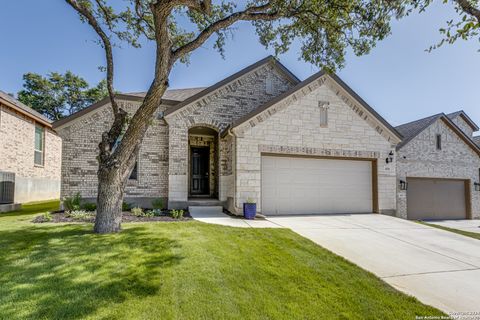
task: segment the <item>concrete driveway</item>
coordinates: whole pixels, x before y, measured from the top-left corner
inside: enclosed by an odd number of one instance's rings
[[[446,231],[426,226],[413,222],[377,214],[359,215],[303,216],[279,217],[271,217],[267,219],[276,224],[290,229],[367,270],[372,272],[394,287],[417,298],[421,301],[447,312],[480,312],[480,241]]]

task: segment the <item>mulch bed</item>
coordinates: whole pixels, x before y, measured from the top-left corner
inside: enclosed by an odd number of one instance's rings
[[[168,222],[187,221],[192,220],[192,218],[187,210],[186,212],[185,210],[183,218],[179,219],[175,219],[170,216],[165,211],[164,215],[158,216],[149,217],[137,216],[132,215],[131,212],[123,212],[122,222]],[[42,223],[46,222],[55,223],[64,223],[68,222],[75,223],[82,223],[86,222],[93,223],[95,219],[95,215],[93,212],[91,216],[81,219],[69,217],[64,211],[59,211],[55,212],[51,213],[52,220],[45,219],[43,215],[36,216],[32,221],[34,223]]]

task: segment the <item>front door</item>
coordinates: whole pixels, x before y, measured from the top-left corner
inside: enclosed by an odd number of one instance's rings
[[[192,147],[191,152],[191,195],[209,195],[209,147]]]

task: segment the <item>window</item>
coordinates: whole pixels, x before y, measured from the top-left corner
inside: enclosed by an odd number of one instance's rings
[[[137,180],[138,178],[138,162],[135,162],[134,168],[133,168],[131,173],[129,177],[130,180]]]
[[[45,136],[44,128],[36,125],[35,130],[35,135],[34,156],[34,164],[39,166],[43,166],[44,164],[44,134]]]
[[[320,101],[319,103],[320,115],[320,126],[324,127],[328,126],[328,111],[329,103]]]
[[[436,149],[438,150],[442,150],[442,136],[439,134],[437,134],[436,137]]]

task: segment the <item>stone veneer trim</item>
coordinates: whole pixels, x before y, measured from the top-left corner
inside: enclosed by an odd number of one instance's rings
[[[399,143],[402,138],[401,134],[394,128],[359,96],[344,82],[340,78],[334,74],[328,74],[321,70],[289,90],[273,99],[261,107],[234,122],[227,128],[223,131],[222,136],[225,136],[229,130],[234,130],[235,133],[240,134],[244,131],[255,126],[259,123],[264,121],[269,117],[318,88],[328,82],[329,86],[343,102],[347,104],[356,114],[367,122],[380,134],[389,141],[395,144]],[[391,134],[383,129],[387,129]]]

